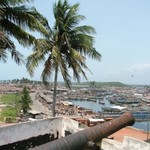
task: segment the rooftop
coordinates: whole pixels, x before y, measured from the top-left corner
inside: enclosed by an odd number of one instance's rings
[[[137,129],[132,127],[126,127],[122,129],[109,136],[109,138],[113,138],[115,140],[119,142],[122,142],[125,136],[132,137],[140,140],[145,141],[148,139],[146,138],[150,139],[150,132],[148,133],[142,130]]]

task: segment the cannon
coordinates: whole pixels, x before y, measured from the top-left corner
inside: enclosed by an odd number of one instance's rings
[[[53,141],[45,144],[45,146],[43,144],[44,150],[83,150],[85,147],[90,141],[95,142],[102,140],[102,138],[105,138],[119,130],[127,126],[130,126],[134,124],[135,120],[132,114],[133,113],[127,112],[125,113],[119,117],[104,123],[96,125],[97,126],[86,128],[88,129],[83,130],[73,134],[71,134],[67,136]]]

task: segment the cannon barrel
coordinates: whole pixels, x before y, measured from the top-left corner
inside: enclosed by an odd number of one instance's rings
[[[126,112],[128,113],[125,113],[121,116],[115,119],[109,121],[102,124],[97,125],[93,127],[91,127],[73,134],[71,134],[63,138],[58,139],[48,143],[48,145],[47,145],[49,150],[77,150],[84,149],[85,145],[90,141],[95,141],[93,142],[99,141],[103,138],[105,138],[112,134],[113,133],[127,126],[133,125],[135,121],[134,117],[133,116],[130,112]]]

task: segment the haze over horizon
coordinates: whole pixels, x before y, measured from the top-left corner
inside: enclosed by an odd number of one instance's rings
[[[112,0],[95,0],[91,1],[79,0],[68,1],[71,4],[75,4],[77,1],[80,5],[79,14],[86,16],[86,20],[80,24],[86,24],[92,26],[96,29],[97,34],[95,36],[95,48],[101,53],[102,57],[101,63],[96,61],[87,59],[87,64],[93,74],[87,72],[87,76],[90,81],[107,82],[111,82],[115,81],[124,83],[125,84],[137,84],[150,85],[150,79],[149,77],[150,73],[150,23],[150,1],[148,0],[140,1],[142,0]],[[25,66],[18,66],[9,58],[7,63],[0,62],[1,73],[0,80],[18,79],[22,79],[22,77],[35,80],[40,80],[40,76],[42,71],[42,65],[36,70],[33,78],[30,77],[26,70]],[[43,0],[45,1],[37,0],[33,0],[35,1],[29,5],[35,6],[39,12],[43,14],[48,20],[51,27],[54,25],[54,20],[52,12],[52,6],[56,0]],[[30,55],[32,47],[28,49],[22,47],[17,44],[17,49],[21,52],[26,56]],[[58,81],[63,81],[61,76]],[[87,81],[82,78],[81,77],[81,81]]]

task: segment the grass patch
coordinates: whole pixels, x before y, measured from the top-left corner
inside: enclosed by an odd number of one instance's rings
[[[2,109],[0,112],[0,121],[1,121],[3,122],[5,117],[10,117],[13,123],[15,121],[17,116],[18,116],[19,104],[19,94],[2,94],[0,98],[0,103],[4,104],[7,106],[3,108]]]
[[[10,119],[14,122],[16,120],[17,114],[16,108],[10,107],[6,107],[5,109],[4,107],[0,113],[0,121],[2,121],[3,122],[5,117],[7,117],[12,118]]]
[[[0,100],[1,103],[8,105],[12,105],[16,104],[19,100],[19,94],[2,94]]]

